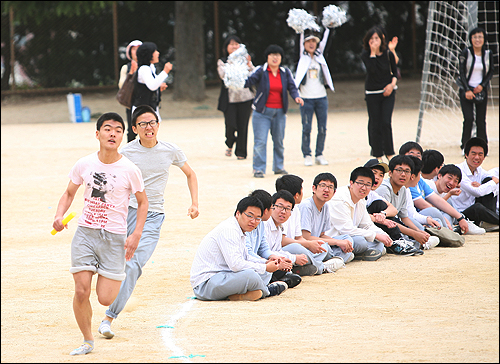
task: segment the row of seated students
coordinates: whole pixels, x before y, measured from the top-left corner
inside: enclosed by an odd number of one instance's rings
[[[238,202],[234,215],[222,222],[204,237],[199,246],[191,268],[191,283],[195,296],[202,300],[256,300],[277,295],[301,283],[303,277],[335,272],[353,260],[377,261],[385,254],[417,256],[439,245],[439,238],[426,232],[426,227],[449,229],[456,234],[483,234],[487,231],[498,231],[498,167],[486,172],[481,166],[488,152],[488,144],[480,138],[471,138],[465,147],[465,162],[456,165],[444,163],[444,156],[437,150],[423,150],[418,143],[411,141],[402,145],[399,151],[387,164],[377,159],[371,159],[363,166],[355,168],[351,173],[348,185],[338,187],[335,176],[328,172],[318,174],[313,181],[311,197],[303,199],[303,178],[288,173],[276,179],[276,192],[272,195],[264,190],[256,190]]]

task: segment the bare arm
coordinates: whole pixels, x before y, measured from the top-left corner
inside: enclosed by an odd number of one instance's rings
[[[77,191],[80,186],[75,184],[71,181],[69,181],[66,191],[62,195],[58,204],[57,210],[54,218],[53,227],[56,231],[62,231],[66,226],[62,225],[62,221],[65,214],[71,205],[73,201]]]
[[[199,214],[198,207],[198,183],[196,174],[193,169],[189,166],[187,162],[181,167],[181,169],[187,178],[188,187],[190,192],[191,198],[191,205],[188,209],[188,214],[192,219],[196,218]]]
[[[149,206],[147,196],[145,191],[139,191],[135,193],[135,195],[138,203],[136,225],[135,229],[132,234],[127,237],[124,247],[126,251],[125,257],[128,262],[132,258],[139,243],[146,220]]]

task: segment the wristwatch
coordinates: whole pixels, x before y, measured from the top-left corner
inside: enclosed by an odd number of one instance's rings
[[[460,215],[462,216],[456,220],[459,222],[461,221],[466,218],[465,217],[464,215]]]

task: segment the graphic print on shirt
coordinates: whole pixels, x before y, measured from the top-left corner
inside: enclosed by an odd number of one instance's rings
[[[100,173],[96,172],[92,173],[93,183],[87,183],[87,188],[92,189],[91,198],[86,201],[88,205],[88,211],[85,215],[85,221],[93,226],[98,225],[103,229],[108,221],[107,209],[114,208],[115,206],[106,202],[106,196],[113,192],[116,181],[116,175],[110,175],[103,172]]]

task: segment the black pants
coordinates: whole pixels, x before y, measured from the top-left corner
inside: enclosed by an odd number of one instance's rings
[[[368,130],[369,144],[371,147],[371,155],[377,158],[381,157],[384,155],[388,156],[396,154],[394,152],[392,128],[392,117],[395,101],[395,91],[393,91],[390,96],[386,97],[381,94],[371,94],[365,95],[365,99],[369,118],[368,125]]]
[[[132,127],[132,122],[131,109],[126,109],[126,113],[128,129],[127,138],[127,142],[129,142],[135,139],[137,135],[137,134],[133,132]]]
[[[460,92],[460,102],[463,115],[464,119],[463,123],[463,127],[461,143],[461,149],[464,149],[466,142],[471,138],[472,128],[475,120],[476,125],[477,137],[484,139],[487,143],[486,123],[487,99],[487,92],[485,88],[485,98],[483,102],[477,104],[470,101],[465,98],[465,93]],[[476,113],[474,121],[474,108]]]
[[[482,221],[497,225],[499,224],[499,216],[496,212],[496,198],[492,192],[490,194],[476,198],[474,204],[466,209],[462,212],[468,219],[472,221],[477,225]],[[491,177],[487,177],[482,181],[482,185],[483,184],[491,180]]]
[[[228,148],[232,148],[236,142],[235,154],[236,156],[246,158],[247,156],[247,145],[248,127],[251,110],[252,100],[249,101],[236,103],[228,103],[227,109],[224,113],[226,132],[225,134],[226,138],[225,142]]]
[[[392,240],[397,240],[403,237],[400,230],[398,226],[394,227],[395,228],[390,228],[385,225],[377,223],[375,223],[376,226],[380,228],[390,236]],[[367,207],[367,210],[369,214],[378,213],[386,209],[387,209],[388,205],[382,200],[375,200],[371,205]],[[394,221],[393,218],[386,218]],[[398,219],[397,222],[402,223]]]

